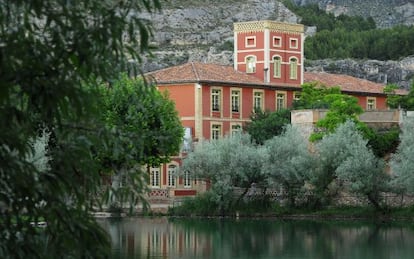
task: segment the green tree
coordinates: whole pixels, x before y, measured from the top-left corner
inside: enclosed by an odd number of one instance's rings
[[[387,95],[387,105],[394,109],[399,108],[407,110],[414,110],[414,81],[412,85],[411,85],[409,93],[406,95],[398,95],[395,93],[398,88],[398,86],[394,85],[387,85],[384,89],[384,93],[388,94]]]
[[[324,97],[325,102],[329,104],[329,109],[324,118],[320,119],[315,125],[321,129],[321,131],[316,133],[312,133],[310,139],[311,141],[320,140],[324,134],[334,132],[337,127],[341,124],[348,120],[351,120],[358,124],[361,131],[367,132],[367,134],[371,133],[368,127],[363,123],[359,121],[358,117],[363,111],[361,107],[359,106],[357,98],[350,96],[342,94],[329,94]]]
[[[328,88],[325,86],[321,86],[316,83],[307,83],[302,86],[301,98],[293,103],[294,109],[329,109],[327,112],[325,117],[317,122],[316,126],[319,127],[320,131],[312,134],[309,140],[314,141],[320,140],[326,133],[334,131],[339,124],[341,124],[350,119],[354,121],[365,138],[369,140],[369,145],[373,150],[374,154],[379,157],[383,157],[388,154],[394,151],[398,142],[398,138],[399,130],[394,128],[388,129],[374,129],[370,128],[364,123],[359,121],[358,117],[363,111],[356,98],[342,94],[339,87]],[[385,91],[392,97],[395,92],[395,86],[388,86]],[[402,96],[395,95],[395,103],[402,103]]]
[[[390,84],[384,87],[384,93],[387,94],[387,104],[390,108],[394,108],[395,109],[401,107],[403,97],[401,96],[396,94],[396,90],[399,88],[398,85],[394,84]]]
[[[393,180],[394,188],[397,189],[401,188],[406,191],[413,193],[414,191],[414,159],[413,161],[414,153],[414,118],[407,118],[403,123],[402,129],[402,133],[400,137],[401,141],[396,153],[392,157],[391,162],[390,160],[391,170],[394,178]]]
[[[336,169],[342,161],[348,154],[338,149],[334,149],[335,145],[344,146],[343,139],[332,138],[329,134],[324,136],[322,140],[316,143],[316,158],[319,162],[319,164],[311,175],[311,183],[314,185],[312,206],[318,207],[326,205],[330,203],[333,196],[335,196],[338,190],[337,184],[333,181],[336,179],[335,171]]]
[[[220,213],[222,214],[233,205],[241,200],[253,182],[261,186],[266,186],[267,177],[261,170],[263,162],[266,161],[266,152],[260,147],[252,143],[250,136],[246,134],[238,134],[234,136],[227,136],[218,140],[204,141],[196,145],[194,151],[190,152],[183,162],[182,170],[187,170],[196,176],[207,180],[211,182],[211,191],[212,202],[216,203],[220,209]],[[235,187],[243,188],[244,192],[236,200],[233,197]]]
[[[348,120],[342,124],[333,132],[325,136],[321,141],[316,144],[316,158],[319,162],[319,166],[312,174],[311,182],[314,186],[314,204],[319,206],[329,204],[331,198],[336,195],[340,188],[338,184],[344,182],[353,193],[364,195],[377,209],[381,209],[381,201],[380,192],[386,190],[387,178],[384,172],[384,165],[381,159],[376,158],[370,149],[367,145],[367,141],[363,138],[356,124],[352,120]]]
[[[84,86],[96,87],[98,78],[103,81],[109,81],[117,76],[120,69],[125,68],[130,59],[139,60],[141,51],[147,50],[151,30],[149,22],[141,17],[143,11],[153,12],[160,9],[160,0],[114,1],[89,0],[58,1],[48,0],[36,1],[4,0],[0,9],[0,115],[0,258],[106,258],[110,250],[109,238],[90,215],[92,207],[90,200],[97,192],[101,180],[100,167],[95,158],[94,146],[101,146],[107,135],[97,120],[100,116],[94,92]],[[48,166],[40,169],[33,160],[27,159],[34,155],[33,141],[41,136],[43,129],[50,133],[47,147]],[[33,225],[43,220],[47,222],[47,227],[41,231]]]
[[[372,129],[372,134],[369,139],[368,144],[372,149],[375,155],[382,158],[386,157],[390,154],[395,152],[399,144],[399,138],[400,130],[398,126],[393,127],[385,129]]]
[[[122,74],[119,79],[114,81],[110,86],[103,85],[99,88],[100,92],[103,125],[117,138],[110,138],[107,144],[108,148],[97,148],[98,152],[101,151],[98,156],[104,168],[112,178],[111,199],[120,205],[127,200],[132,206],[139,200],[144,201],[146,182],[140,173],[142,165],[157,166],[161,163],[169,161],[171,156],[178,154],[183,136],[183,128],[173,101],[169,100],[167,93],[162,94],[153,85],[146,85],[142,79],[130,79],[126,74]],[[123,183],[121,188],[121,179]]]
[[[337,16],[320,9],[317,4],[308,4],[304,6],[299,6],[289,0],[283,1],[284,5],[300,17],[301,17],[301,23],[307,26],[317,26],[318,32],[313,36],[307,37],[305,41],[305,55],[307,59],[346,58],[389,60],[391,59],[396,60],[413,54],[413,48],[408,44],[414,40],[414,33],[413,26],[396,26],[392,28],[382,29],[376,29],[376,24],[372,17],[367,18],[356,16],[349,16],[342,14]]]
[[[263,144],[267,140],[282,133],[285,126],[290,123],[290,110],[286,109],[276,111],[272,112],[267,111],[263,112],[264,111],[258,111],[254,112],[251,116],[251,122],[247,123],[245,127],[245,131],[250,135],[255,142],[259,144]]]
[[[302,89],[300,99],[294,101],[293,106],[294,109],[328,109],[330,106],[330,104],[326,98],[327,95],[336,94],[341,94],[340,87],[333,87],[329,88],[323,85],[320,85],[315,82],[307,83],[302,85]]]
[[[414,109],[414,81],[413,84],[412,84],[409,92],[408,95],[403,97],[402,103],[401,107],[404,109],[411,111],[413,111]]]
[[[313,163],[312,157],[308,151],[308,143],[296,128],[288,125],[283,133],[265,142],[264,147],[267,152],[267,156],[268,160],[263,164],[263,170],[268,174],[271,181],[282,187],[287,196],[289,206],[294,207],[296,200],[305,190],[304,188],[305,182],[308,178],[309,169]]]
[[[333,138],[341,138],[345,146],[335,148],[341,150],[349,148],[350,152],[344,151],[349,155],[345,157],[336,169],[335,173],[339,180],[343,182],[350,192],[368,199],[369,202],[378,210],[384,209],[384,206],[381,193],[388,190],[389,177],[385,172],[385,162],[381,159],[375,156],[368,144],[367,140],[363,138],[355,123],[350,120],[338,127],[335,133],[330,136]]]
[[[371,132],[366,125],[361,122],[359,122],[358,117],[363,111],[361,107],[359,106],[357,98],[343,94],[341,92],[339,87],[335,87],[327,88],[326,86],[315,83],[307,83],[302,86],[301,98],[294,102],[294,109],[329,109],[324,117],[317,122],[316,126],[320,128],[320,131],[311,135],[310,140],[313,141],[320,140],[326,133],[334,131],[338,125],[343,123],[347,120],[350,119],[356,122],[361,130],[368,136]]]

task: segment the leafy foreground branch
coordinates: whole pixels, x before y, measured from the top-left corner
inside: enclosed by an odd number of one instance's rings
[[[110,250],[109,239],[90,215],[92,200],[100,190],[102,164],[96,158],[98,148],[104,150],[110,146],[106,143],[116,143],[99,119],[102,111],[97,103],[96,94],[100,82],[110,82],[126,67],[130,59],[139,60],[141,51],[146,51],[152,31],[149,22],[141,17],[142,11],[153,12],[160,10],[160,0],[118,1],[89,0],[59,1],[48,0],[36,1],[6,0],[1,2],[0,15],[0,190],[0,258],[107,258]],[[33,225],[40,221],[46,221],[47,227],[41,231]],[[100,129],[93,132],[81,128]]]

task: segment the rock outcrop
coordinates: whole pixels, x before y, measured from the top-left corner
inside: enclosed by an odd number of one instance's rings
[[[366,17],[372,17],[375,21],[378,27],[385,28],[394,26],[399,24],[410,25],[414,24],[414,0],[368,0],[364,1],[356,0],[293,0],[297,5],[318,4],[320,8],[337,15],[344,14],[352,16],[355,15]]]
[[[190,61],[208,62],[229,65],[233,64],[233,22],[260,20],[265,19],[295,23],[300,21],[300,17],[298,17],[284,6],[280,1],[272,0],[228,0],[224,1],[206,0],[172,0],[164,3],[163,12],[144,16],[153,22],[154,33],[153,44],[155,48],[153,57],[146,57],[141,68],[144,72],[151,71],[174,65],[180,64]],[[410,85],[414,73],[413,66],[413,56],[399,61],[387,61],[323,60],[306,62],[306,70],[322,70],[333,73],[342,73],[382,83],[396,83],[404,88]],[[354,15],[372,16],[380,27],[387,27],[399,24],[414,24],[414,0],[371,0],[367,1],[349,0],[294,0],[295,4],[304,5],[310,3],[317,3],[322,8],[338,15],[342,13]],[[305,29],[308,36],[316,33],[316,28],[310,27]]]
[[[408,89],[413,82],[414,76],[414,56],[410,56],[399,61],[389,61],[367,60],[360,61],[351,59],[341,60],[327,60],[307,61],[306,70],[309,71],[323,71],[331,73],[336,73],[345,74],[379,83],[388,84],[396,84],[403,88]]]

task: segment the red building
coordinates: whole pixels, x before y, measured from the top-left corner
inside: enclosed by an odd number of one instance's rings
[[[242,71],[261,79],[263,83],[271,83],[280,86],[300,86],[303,82],[303,74],[304,70],[303,65],[304,26],[300,24],[292,24],[269,21],[255,21],[251,22],[234,23],[234,47],[235,51],[234,56],[234,70]]]
[[[304,37],[302,24],[291,24],[269,21],[234,23],[234,67],[192,62],[148,73],[147,77],[155,81],[160,91],[168,91],[171,99],[175,101],[177,109],[183,125],[186,129],[187,137],[195,141],[202,139],[216,139],[240,130],[243,125],[250,120],[250,116],[256,108],[273,111],[283,108],[291,107],[294,100],[300,97],[301,85],[305,82],[311,82],[315,81],[327,86],[339,86],[344,93],[357,97],[361,106],[366,110],[387,109],[386,96],[383,92],[383,85],[343,75],[304,72],[303,59],[303,45]],[[171,174],[180,165],[181,157],[175,157],[170,164],[151,169],[151,185],[156,193],[172,196],[193,195],[208,188],[204,182],[197,182],[188,175],[173,180]]]

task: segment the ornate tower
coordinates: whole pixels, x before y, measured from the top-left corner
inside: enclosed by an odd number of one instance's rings
[[[261,79],[266,83],[290,86],[300,86],[303,82],[303,77],[304,67],[303,63],[304,57],[303,53],[304,31],[304,26],[300,24],[292,24],[265,20],[263,21],[242,22],[234,24],[234,69],[251,74]]]

